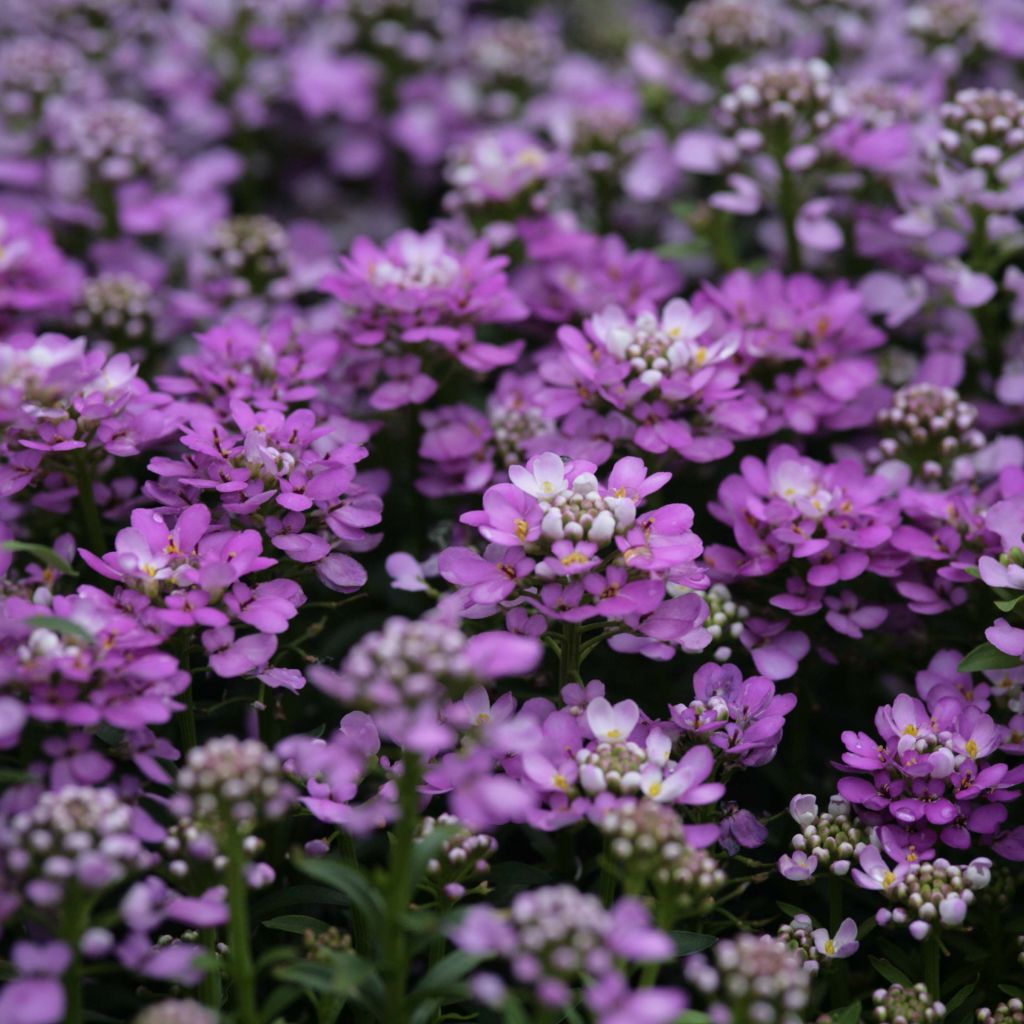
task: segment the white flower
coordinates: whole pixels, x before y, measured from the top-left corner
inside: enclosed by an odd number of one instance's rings
[[[626,741],[639,720],[639,708],[633,700],[627,699],[613,706],[605,697],[599,697],[590,702],[586,710],[587,723],[597,739],[601,741]]]
[[[563,459],[555,453],[546,452],[531,458],[526,467],[514,465],[509,468],[509,478],[516,487],[535,498],[550,500],[563,493],[568,489],[568,483],[565,476]]]

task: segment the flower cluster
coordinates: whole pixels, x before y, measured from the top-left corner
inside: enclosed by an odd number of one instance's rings
[[[943,857],[932,860],[919,860],[912,854],[891,868],[876,846],[867,846],[859,856],[860,868],[853,869],[853,878],[861,888],[883,892],[892,905],[892,909],[882,908],[875,914],[879,924],[906,927],[914,938],[920,941],[926,939],[934,927],[957,928],[963,924],[977,892],[985,888],[991,880],[992,861],[980,856],[964,866],[952,864]]]
[[[644,1003],[644,1023],[671,1022],[684,1006],[680,993],[669,990],[645,990],[643,994],[630,992],[624,966],[667,960],[673,953],[670,937],[652,927],[646,910],[634,900],[624,898],[607,910],[594,895],[582,893],[570,885],[555,885],[518,895],[505,915],[489,907],[472,907],[453,936],[458,945],[469,953],[506,960],[514,987],[526,990],[541,1009],[564,1008],[572,1003],[574,989],[587,979],[585,999],[597,1022],[624,1019],[632,1003]],[[505,1000],[505,985],[497,975],[476,976],[475,992],[497,1006]]]
[[[337,272],[324,278],[323,287],[344,305],[342,326],[357,348],[371,351],[377,383],[368,401],[377,410],[393,409],[410,402],[423,403],[433,395],[438,385],[423,357],[403,354],[408,346],[433,346],[445,359],[453,359],[471,371],[484,372],[514,364],[522,354],[523,342],[496,345],[478,338],[477,329],[497,324],[515,323],[525,317],[528,309],[508,287],[505,256],[490,256],[486,242],[476,243],[463,252],[454,249],[439,231],[417,234],[406,230],[394,236],[382,250],[368,238],[359,238]]]
[[[820,865],[834,875],[846,876],[869,841],[869,831],[852,813],[851,805],[838,794],[830,798],[827,811],[820,813],[816,798],[811,794],[799,794],[790,801],[789,814],[801,829],[791,840],[792,854],[784,854],[779,861],[780,874],[792,881],[803,881],[813,876]]]
[[[640,511],[646,497],[665,486],[671,474],[649,474],[641,460],[630,456],[616,462],[603,485],[594,474],[594,465],[578,459],[567,463],[556,453],[546,452],[508,470],[510,483],[496,484],[485,491],[482,510],[464,514],[460,521],[477,529],[488,545],[482,554],[470,548],[450,548],[440,554],[439,569],[445,579],[458,586],[469,607],[485,608],[517,603],[546,618],[575,625],[598,617],[620,622],[634,636],[623,638],[628,648],[660,654],[670,639],[687,651],[704,649],[711,637],[703,627],[708,608],[696,593],[668,599],[665,584],[703,585],[703,575],[696,562],[703,545],[691,528],[694,513],[686,504],[668,504],[648,512]]]
[[[779,937],[795,952],[803,958],[804,968],[814,975],[819,969],[823,961],[847,958],[854,955],[859,947],[856,922],[851,918],[844,919],[833,937],[826,928],[814,928],[812,920],[806,915],[800,915],[779,928]]]
[[[904,693],[878,711],[876,723],[882,743],[863,733],[844,732],[843,766],[860,774],[843,777],[839,783],[840,794],[858,809],[858,813],[870,824],[891,824],[919,837],[917,842],[929,848],[936,838],[957,849],[969,848],[972,834],[994,837],[1008,816],[1006,804],[1020,795],[1015,785],[1024,777],[1024,766],[1011,767],[998,759],[1004,736],[994,720],[962,695],[949,695],[942,686],[929,691],[924,701]]]
[[[1019,1024],[1024,791],[1024,11],[1021,0],[704,0],[592,4],[457,0],[0,0],[0,956],[2,1024],[188,1024],[337,1021],[665,1024],[706,1017],[714,1024],[850,1024],[857,1012],[894,1024],[964,1018]]]
[[[905,986],[899,983],[893,983],[887,988],[881,988],[872,993],[872,1018],[882,1024],[929,1024],[944,1019],[946,1010],[944,1004],[931,998],[925,985],[918,983],[912,986]]]
[[[760,766],[773,759],[782,736],[786,715],[796,706],[797,698],[792,694],[776,694],[774,683],[762,677],[744,679],[737,666],[707,664],[698,669],[693,678],[695,700],[670,707],[671,720],[679,729],[684,742],[709,744],[725,763],[750,767]]]
[[[608,854],[617,862],[624,876],[652,887],[660,901],[673,901],[685,917],[701,917],[714,907],[716,894],[726,885],[727,875],[710,851],[693,846],[687,836],[687,831],[676,810],[649,798],[626,797],[606,807],[595,807],[592,816],[606,838]]]
[[[753,1019],[774,1024],[797,1024],[802,1018],[809,996],[809,972],[804,970],[804,960],[783,940],[767,935],[741,933],[734,939],[722,939],[714,947],[710,958],[700,953],[687,959],[683,968],[686,978],[709,1004],[710,1013],[728,1022]]]

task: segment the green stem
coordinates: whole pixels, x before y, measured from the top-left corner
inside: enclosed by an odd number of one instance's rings
[[[107,552],[107,547],[101,518],[95,499],[93,478],[91,468],[83,451],[79,450],[74,454],[76,484],[78,489],[80,506],[86,538],[93,553],[100,557]]]
[[[368,957],[371,951],[370,946],[370,934],[368,924],[362,912],[353,906],[351,912],[351,925],[353,945],[356,952],[363,956]],[[358,871],[362,870],[360,866],[353,838],[346,830],[342,829],[337,834],[337,842],[339,851],[345,862]]]
[[[580,636],[579,627],[576,623],[563,622],[561,643],[559,651],[559,688],[580,680],[579,664],[580,660]]]
[[[609,865],[610,857],[608,849],[609,845],[607,837],[604,842],[604,849],[600,864],[599,883],[599,894],[604,906],[610,907],[615,899],[617,887],[617,881],[614,874]]]
[[[78,948],[82,936],[89,923],[89,905],[80,898],[76,900],[73,895],[68,901],[66,914],[60,934],[73,953],[73,960],[64,976],[64,984],[66,996],[65,1024],[84,1024],[84,1003],[82,963]]]
[[[408,1024],[407,992],[409,952],[404,919],[412,899],[412,859],[418,815],[418,790],[423,767],[418,755],[406,751],[404,759],[404,771],[398,781],[400,816],[395,827],[389,867],[386,913],[387,919],[385,951],[385,962],[388,973],[387,999],[388,1005],[387,1021],[391,1024]]]
[[[830,932],[834,935],[843,920],[843,881],[838,875],[830,873],[829,878],[829,922]]]
[[[202,1003],[219,1013],[222,1002],[222,992],[220,968],[219,960],[217,956],[217,932],[215,928],[201,929],[200,936],[203,943],[214,963],[204,974],[199,986],[199,998]]]
[[[738,264],[733,229],[732,217],[722,210],[712,209],[710,217],[709,231],[708,235],[718,269],[724,272],[735,269]]]
[[[251,936],[248,901],[249,895],[244,873],[245,857],[241,838],[233,822],[228,821],[226,825],[227,878],[230,914],[229,923],[229,951],[228,956],[237,1024],[259,1024],[256,995],[256,977],[251,948]]]
[[[799,208],[799,199],[796,182],[790,169],[786,166],[784,156],[777,159],[780,175],[780,184],[779,203],[785,233],[788,268],[790,272],[799,272],[802,267],[801,248],[796,232],[796,220]]]
[[[184,694],[185,707],[178,717],[182,753],[186,754],[198,744],[194,697],[194,680],[190,679],[190,683]],[[178,654],[179,662],[182,668],[191,675],[191,632],[187,632],[179,639]]]
[[[850,999],[849,972],[847,959],[838,959],[830,963],[830,986],[833,1002],[836,1007],[846,1006]],[[829,874],[829,911],[830,933],[834,937],[843,919],[843,880],[839,875]]]
[[[932,999],[937,1000],[941,999],[941,965],[940,961],[941,951],[938,937],[934,927],[923,943],[924,977],[924,982]]]

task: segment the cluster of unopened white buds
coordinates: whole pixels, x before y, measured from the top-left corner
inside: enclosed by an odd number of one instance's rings
[[[436,48],[437,38],[444,35],[446,27],[452,27],[452,17],[443,0],[351,0],[346,6],[346,13],[364,35],[365,43],[369,46],[411,63],[418,64],[429,60]]]
[[[468,639],[459,628],[441,621],[429,619],[412,620],[396,616],[385,621],[378,632],[367,634],[350,650],[336,675],[332,674],[330,693],[345,703],[373,709],[413,708],[433,701],[443,694],[458,698],[477,681],[477,674],[466,652]]]
[[[197,866],[208,866],[220,874],[227,867],[228,857],[220,851],[216,835],[207,827],[201,827],[190,817],[180,819],[169,828],[161,846],[166,859],[167,870],[172,877],[179,879],[187,877],[194,872]],[[273,880],[272,868],[268,874],[268,866],[256,862],[255,858],[261,853],[265,845],[262,839],[253,833],[243,837],[241,841],[242,849],[249,862],[247,871],[251,888],[261,888]]]
[[[920,983],[909,986],[893,983],[887,988],[880,988],[872,993],[872,1019],[883,1024],[932,1024],[943,1019],[946,1012],[945,1004],[932,998],[924,984]]]
[[[591,472],[578,474],[570,487],[551,498],[539,497],[538,504],[543,513],[541,528],[542,536],[551,543],[565,538],[574,541],[587,540],[602,546],[610,542],[615,535],[627,533],[636,520],[636,505],[628,498],[605,498],[601,496],[597,479]]]
[[[750,612],[748,608],[736,602],[727,586],[717,582],[702,594],[709,607],[710,613],[704,625],[718,645],[713,652],[713,657],[720,662],[728,661],[732,656],[731,642],[739,640],[745,629],[745,620],[749,618]]]
[[[910,31],[933,46],[954,43],[971,37],[980,19],[978,0],[920,0],[907,10],[906,23]]]
[[[109,99],[93,101],[86,105],[62,106],[55,119],[54,144],[59,151],[76,158],[89,167],[99,180],[113,184],[160,171],[163,162],[165,130],[161,119],[145,107],[130,100]]]
[[[695,62],[728,64],[773,45],[780,36],[778,20],[767,6],[757,0],[699,0],[687,6],[676,22],[673,35],[678,47],[684,55]]]
[[[789,922],[781,925],[778,930],[778,938],[782,941],[798,956],[802,959],[805,969],[815,973],[818,967],[818,955],[813,936],[814,925],[810,917],[806,915],[798,915]]]
[[[742,933],[731,939],[722,939],[713,947],[711,960],[703,954],[695,954],[685,960],[684,975],[691,985],[709,999],[712,1019],[728,1024],[755,1021],[759,1024],[802,1024],[809,997],[810,975],[803,967],[803,960],[783,941],[773,936]]]
[[[39,659],[46,659],[62,657],[77,659],[83,652],[83,646],[87,646],[86,640],[77,640],[71,637],[65,639],[55,631],[40,626],[30,633],[25,643],[18,645],[17,652],[19,661],[27,665]]]
[[[532,961],[531,980],[539,982],[546,976],[574,981],[583,973],[599,976],[605,974],[611,966],[613,955],[606,946],[611,917],[597,896],[580,891],[570,884],[559,884],[523,892],[513,899],[509,912],[509,920],[516,932],[516,949],[507,956],[515,969],[518,963],[524,969]]]
[[[144,1009],[134,1020],[134,1024],[217,1024],[217,1013],[192,999],[166,999]]]
[[[418,839],[423,840],[439,827],[455,830],[452,834],[443,841],[436,855],[427,862],[426,871],[429,878],[449,900],[459,900],[471,890],[477,890],[490,870],[490,861],[497,851],[498,845],[494,837],[485,833],[474,832],[459,821],[454,815],[443,813],[436,817],[428,816],[423,819],[418,829]]]
[[[985,1007],[977,1010],[976,1017],[978,1024],[1024,1024],[1024,1000],[1018,997],[1013,997],[1000,1003],[993,1009]]]
[[[561,55],[562,48],[558,33],[551,32],[533,20],[510,17],[490,19],[470,36],[468,48],[468,59],[473,68],[480,74],[510,85],[517,83],[538,84],[544,82]]]
[[[272,282],[287,275],[289,268],[289,242],[287,233],[283,226],[269,216],[257,214],[236,216],[220,222],[214,229],[206,245],[207,252],[219,272],[232,279],[239,295],[264,292]]]
[[[0,112],[13,119],[27,118],[38,115],[46,98],[55,94],[76,94],[84,88],[89,78],[89,71],[80,51],[65,42],[52,38],[27,36],[20,38],[12,38],[0,50]]]
[[[640,792],[642,781],[641,770],[648,761],[647,754],[643,747],[632,741],[618,742],[602,741],[577,752],[576,759],[581,768],[580,783],[584,791],[595,793],[607,790],[613,793],[627,794]]]
[[[554,424],[539,407],[528,404],[518,398],[504,402],[498,401],[489,406],[488,411],[496,449],[501,462],[506,466],[524,463],[528,457],[523,443],[554,431]]]
[[[924,479],[938,479],[947,471],[952,460],[961,455],[979,450],[986,444],[985,435],[974,426],[979,412],[974,405],[962,400],[955,389],[927,383],[918,383],[905,386],[896,391],[889,406],[877,413],[877,421],[887,435],[880,440],[876,449],[868,454],[869,460],[876,463],[886,459],[902,459],[919,468]]]
[[[98,891],[116,884],[131,874],[150,868],[157,858],[132,831],[133,809],[108,788],[69,785],[57,790],[43,793],[33,807],[0,819],[0,872],[11,879],[27,900],[38,906],[55,907],[62,903],[73,889]]]
[[[855,815],[849,802],[836,794],[830,798],[827,811],[821,813],[813,795],[800,794],[790,802],[790,814],[801,830],[792,837],[791,846],[793,850],[817,859],[817,866],[827,867],[832,874],[843,876],[848,874],[853,863],[869,840],[868,830]]]
[[[74,318],[75,326],[91,337],[104,339],[119,344],[129,344],[143,339],[152,329],[154,309],[154,291],[149,283],[128,272],[106,272],[85,282]]]
[[[992,862],[988,858],[980,857],[965,865],[954,865],[944,858],[928,861],[918,861],[907,865],[905,872],[885,886],[885,894],[894,905],[891,909],[883,908],[877,912],[876,919],[880,925],[906,926],[915,939],[922,941],[928,936],[934,926],[956,928],[962,925],[978,891],[984,889],[991,882]]]
[[[684,914],[691,916],[708,912],[714,904],[714,898],[727,882],[727,875],[711,852],[694,848],[687,840],[684,827],[676,810],[668,805],[641,798],[624,798],[611,806],[600,820],[599,826],[607,841],[607,853],[620,864],[624,873],[650,883],[658,888],[658,899],[674,899]]]
[[[968,166],[996,170],[1007,160],[1024,150],[1024,99],[1012,90],[989,88],[968,88],[957,91],[952,100],[941,105],[942,129],[939,136],[940,145],[945,153]]]
[[[248,834],[261,823],[279,818],[285,814],[295,799],[295,788],[283,778],[280,759],[259,740],[224,736],[209,741],[189,751],[177,777],[177,790],[188,798],[189,812],[200,828],[216,832],[229,822],[240,835]]]
[[[781,61],[746,70],[738,79],[733,89],[722,97],[719,106],[725,125],[734,131],[735,140],[743,149],[753,151],[762,149],[766,143],[764,133],[786,128],[785,143],[804,142],[824,132],[847,113],[848,105],[843,93],[834,80],[831,67],[819,58]],[[794,139],[793,132],[799,127],[801,135]]]

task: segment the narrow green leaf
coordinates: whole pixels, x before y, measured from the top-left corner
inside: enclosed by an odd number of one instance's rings
[[[294,885],[278,891],[271,892],[257,901],[253,908],[253,917],[257,920],[277,915],[284,911],[297,907],[312,907],[335,906],[350,908],[352,903],[348,898],[334,889],[323,886],[305,885]]]
[[[374,972],[373,966],[363,958],[353,953],[335,954],[327,960],[300,960],[277,969],[274,974],[279,980],[295,983],[305,988],[337,996],[353,997]]]
[[[776,904],[782,912],[791,918],[794,918],[801,915],[808,916],[805,911],[798,907],[791,904],[779,901]]]
[[[672,931],[671,936],[675,943],[678,955],[684,956],[707,949],[714,945],[718,941],[715,936],[689,931]]]
[[[856,1001],[838,1011],[837,1013],[833,1014],[834,1024],[859,1024],[862,1005],[860,1001]]]
[[[882,958],[874,957],[869,957],[869,961],[876,972],[887,981],[893,984],[900,984],[906,986],[910,986],[914,983],[908,976],[889,961]]]
[[[946,1009],[947,1015],[951,1014],[965,1002],[977,986],[980,976],[978,976],[972,981],[961,988],[950,998],[946,1004]]]
[[[1005,654],[986,641],[974,648],[961,662],[958,667],[958,672],[970,672],[994,670],[1017,667],[1022,663],[1019,658]]]
[[[47,566],[56,569],[65,575],[74,576],[78,575],[69,562],[60,555],[51,547],[45,545],[14,540],[8,540],[0,543],[0,549],[12,552],[17,552],[29,554]]]
[[[331,858],[311,858],[302,856],[296,859],[296,865],[300,871],[317,881],[329,886],[347,896],[353,907],[362,913],[367,921],[379,920],[384,914],[385,908],[381,895],[359,871],[342,861]]]
[[[456,950],[450,953],[431,967],[411,992],[412,998],[418,1000],[447,995],[458,995],[460,985],[470,972],[483,961],[484,957]]]
[[[34,629],[47,629],[65,635],[74,636],[88,643],[92,643],[93,639],[92,635],[77,623],[64,617],[51,615],[35,615],[25,620],[26,624]]]
[[[264,1024],[269,1024],[277,1018],[280,1013],[305,994],[301,988],[288,985],[274,986],[262,1004],[260,1018]]]
[[[329,927],[325,922],[311,916],[295,914],[296,915],[284,915],[264,920],[261,924],[267,928],[294,934],[303,934],[310,929],[316,934],[323,932]]]

